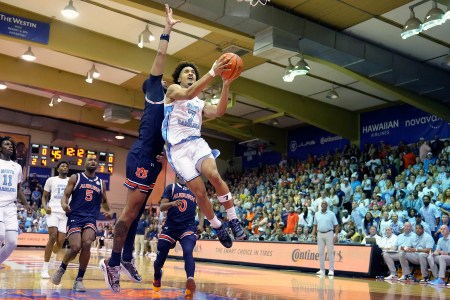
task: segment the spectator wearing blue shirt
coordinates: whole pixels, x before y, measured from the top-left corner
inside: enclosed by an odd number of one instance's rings
[[[424,196],[423,197],[423,201],[424,205],[420,210],[421,215],[423,219],[428,225],[431,231],[431,234],[433,237],[436,230],[436,226],[439,224],[440,218],[440,214],[439,210],[436,205],[432,204],[430,196],[426,195]]]
[[[402,277],[398,280],[402,281],[407,280],[412,280],[417,281],[411,273],[409,263],[420,264],[422,279],[419,281],[423,283],[428,283],[429,279],[428,274],[428,263],[427,259],[428,255],[434,246],[434,241],[431,235],[425,232],[423,226],[420,224],[416,224],[415,229],[417,237],[415,238],[411,247],[401,247],[401,251],[399,255],[399,260],[401,264],[402,270]]]
[[[449,229],[447,225],[443,225],[439,228],[443,236],[438,240],[437,246],[433,256],[428,259],[434,261],[430,263],[433,275],[436,279],[430,282],[431,285],[438,285],[445,286],[445,281],[444,281],[448,265],[450,267],[450,246]]]

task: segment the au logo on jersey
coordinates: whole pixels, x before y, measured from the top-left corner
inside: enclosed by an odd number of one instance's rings
[[[148,172],[149,171],[143,168],[140,168],[138,167],[135,174],[137,177],[143,179],[147,177]]]

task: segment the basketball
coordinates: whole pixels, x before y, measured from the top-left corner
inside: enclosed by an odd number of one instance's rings
[[[224,53],[219,59],[219,60],[223,58],[224,56],[224,58],[229,60],[230,68],[230,69],[223,72],[221,76],[224,80],[231,79],[239,77],[243,69],[243,62],[241,58],[237,55],[233,53]]]

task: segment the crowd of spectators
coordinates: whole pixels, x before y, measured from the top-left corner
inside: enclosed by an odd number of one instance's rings
[[[323,200],[327,201],[329,209],[336,214],[340,228],[339,243],[363,243],[366,236],[383,237],[388,226],[397,235],[403,232],[403,224],[408,221],[413,225],[420,224],[437,240],[440,235],[439,229],[441,224],[447,224],[450,210],[450,145],[448,140],[441,140],[437,137],[432,141],[419,140],[415,143],[407,145],[402,142],[393,146],[381,142],[377,145],[365,145],[362,151],[354,144],[323,156],[309,155],[306,161],[284,160],[277,165],[265,166],[240,172],[229,172],[224,176],[235,200],[236,212],[248,232],[249,240],[295,242],[312,242],[311,231],[314,219],[314,214],[320,210],[320,204]],[[216,215],[226,222],[226,213],[210,185],[208,190]],[[216,238],[214,230],[208,226],[200,238],[209,239]]]

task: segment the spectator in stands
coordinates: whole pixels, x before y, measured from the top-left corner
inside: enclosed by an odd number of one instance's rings
[[[445,286],[445,276],[447,271],[447,267],[450,266],[450,248],[449,229],[447,225],[442,225],[440,228],[440,232],[442,233],[442,237],[438,241],[436,249],[433,253],[432,257],[429,257],[429,263],[431,267],[433,275],[435,279],[429,282],[432,285]]]
[[[374,220],[377,224],[379,224],[381,217],[381,211],[379,209],[379,202],[376,202],[372,204],[372,210],[371,208],[370,212]]]
[[[272,236],[271,240],[274,241],[290,241],[290,237],[285,235],[284,235],[282,227],[277,227],[279,228],[276,228],[275,232]]]
[[[351,218],[356,225],[356,228],[358,232],[362,232],[363,226],[363,222],[365,215],[367,211],[366,210],[362,204],[358,204],[357,202],[353,202],[352,204],[353,210],[352,208]]]
[[[423,196],[423,202],[424,206],[420,209],[420,213],[422,217],[422,218],[428,226],[430,230],[429,235],[430,233],[433,237],[436,230],[436,226],[439,224],[440,220],[440,214],[438,209],[436,205],[432,204],[430,196],[427,195]],[[417,225],[417,220],[416,223]]]
[[[396,250],[397,248],[397,235],[394,234],[392,228],[388,226],[384,228],[384,233],[379,244],[377,243],[380,248],[384,251],[389,251]]]
[[[213,233],[212,228],[209,224],[207,227],[206,225],[205,231],[200,235],[200,239],[217,239],[217,237],[215,233]]]
[[[406,152],[403,156],[404,168],[407,169],[410,165],[412,166],[415,164],[416,160],[416,155],[412,152],[410,147],[408,145],[406,148]]]
[[[37,185],[31,195],[31,204],[36,203],[37,203],[38,207],[40,207],[41,199],[42,194],[41,193],[38,186]]]
[[[364,237],[361,243],[362,244],[367,244],[366,238],[375,238],[377,246],[378,245],[380,245],[381,241],[381,235],[380,237],[377,233],[377,227],[375,226],[370,226],[369,230],[369,234]]]
[[[386,210],[383,214],[381,219],[379,223],[379,228],[378,230],[382,237],[385,237],[386,235],[386,228],[389,227],[392,233],[392,227],[391,229],[392,221],[389,217],[389,214]]]
[[[403,203],[402,203],[404,208],[409,210],[412,208],[416,210],[417,211],[419,211],[423,205],[423,203],[422,199],[419,199],[419,195],[417,191],[414,190],[408,197],[408,199]]]
[[[353,194],[353,190],[351,186],[347,177],[346,176],[343,180],[343,182],[340,187],[340,190],[345,194],[342,205],[344,209],[347,209],[350,213],[352,209],[351,198]]]
[[[400,234],[403,232],[404,225],[403,222],[399,221],[398,215],[395,213],[394,212],[391,216],[391,218],[392,222],[391,222],[390,226],[394,234],[398,236]]]
[[[390,274],[389,276],[385,277],[385,280],[395,280],[398,278],[396,269],[395,265],[395,261],[399,261],[399,254],[404,248],[408,249],[412,247],[413,243],[417,236],[413,231],[412,233],[412,227],[411,223],[407,222],[404,225],[404,233],[398,235],[397,239],[396,248],[393,250],[398,250],[398,253],[392,252],[383,252],[383,258],[389,270]]]
[[[371,225],[372,227],[373,225],[376,229],[378,224],[376,221],[375,221],[371,213],[372,212],[367,212],[362,222],[362,232],[364,236],[369,235]]]
[[[431,153],[432,150],[430,146],[429,146],[427,141],[420,141],[421,144],[419,148],[419,154],[420,162],[424,162],[424,161],[426,158],[428,153]]]
[[[314,214],[313,211],[308,209],[308,206],[304,206],[303,209],[302,213],[299,216],[299,225],[303,227],[307,226],[311,228],[313,223],[313,218]]]
[[[272,230],[268,227],[266,227],[265,231],[259,236],[259,240],[262,241],[270,241],[270,239],[272,236]]]
[[[310,232],[310,228],[312,227],[306,226],[304,227],[303,228],[303,233],[300,235],[299,240],[302,242],[311,242],[313,241],[312,234]]]
[[[422,283],[429,283],[428,270],[428,264],[427,259],[428,255],[434,246],[434,241],[431,235],[425,232],[424,231],[424,227],[420,224],[416,224],[415,228],[417,237],[413,241],[412,247],[403,247],[399,255],[399,260],[401,264],[402,270],[402,277],[398,280],[412,280],[417,281],[414,277],[410,270],[409,263],[420,264],[422,279],[419,281]]]
[[[431,235],[431,230],[429,226],[426,222],[423,221],[422,216],[420,212],[417,212],[415,215],[415,219],[413,227],[414,226],[418,224],[419,224],[423,226],[425,232]]]

